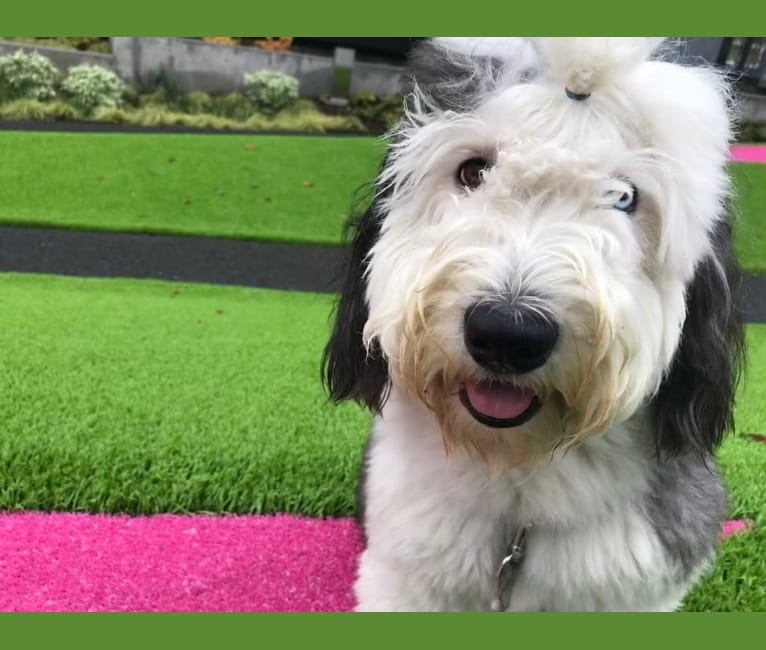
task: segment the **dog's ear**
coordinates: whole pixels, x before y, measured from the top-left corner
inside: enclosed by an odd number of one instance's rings
[[[686,317],[679,346],[667,375],[653,401],[654,421],[658,454],[673,455],[688,449],[704,456],[713,451],[727,430],[733,427],[733,409],[736,389],[744,359],[744,338],[741,275],[733,253],[731,227],[727,222],[720,222],[712,236],[713,252],[699,264],[686,296]]]
[[[368,351],[363,343],[362,333],[369,314],[366,299],[366,274],[369,253],[379,236],[383,217],[379,195],[359,219],[348,221],[346,240],[351,239],[351,245],[347,249],[344,265],[341,295],[335,310],[333,331],[324,352],[323,363],[323,379],[332,399],[336,401],[353,399],[376,411],[380,410],[387,396],[389,385],[389,376],[387,362],[375,344]]]
[[[503,61],[495,56],[476,55],[450,47],[439,41],[427,40],[417,44],[409,54],[407,72],[405,76],[405,101],[408,109],[417,112],[427,109],[443,111],[469,112],[478,104],[483,96],[495,85],[503,67]]]

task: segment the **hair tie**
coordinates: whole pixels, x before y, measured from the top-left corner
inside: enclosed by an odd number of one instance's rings
[[[578,101],[583,101],[587,99],[591,96],[591,93],[578,93],[570,90],[569,88],[565,87],[565,91],[568,98]]]

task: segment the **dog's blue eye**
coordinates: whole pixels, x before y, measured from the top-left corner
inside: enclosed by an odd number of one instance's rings
[[[625,190],[618,198],[613,205],[614,208],[629,214],[633,213],[637,207],[638,203],[638,191],[635,186],[631,185],[629,189]]]

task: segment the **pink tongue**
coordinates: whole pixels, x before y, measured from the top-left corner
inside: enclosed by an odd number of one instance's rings
[[[532,393],[508,384],[496,383],[478,383],[467,382],[465,386],[466,395],[474,409],[484,415],[497,419],[508,419],[517,417],[529,408],[534,398]]]

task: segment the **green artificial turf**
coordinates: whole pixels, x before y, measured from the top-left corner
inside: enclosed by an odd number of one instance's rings
[[[354,193],[373,179],[384,149],[377,138],[362,138],[256,135],[250,136],[216,135],[100,134],[0,132],[0,223],[45,225],[104,230],[212,235],[282,241],[336,244],[342,241],[342,226],[348,215]],[[734,164],[730,167],[737,191],[736,247],[744,269],[766,274],[766,165]]]
[[[766,611],[766,514],[766,443],[752,441],[742,436],[732,436],[724,444],[718,454],[729,492],[732,518],[751,520],[756,526],[747,532],[735,534],[722,542],[715,564],[710,572],[694,589],[686,599],[684,609],[688,611]],[[737,410],[741,420],[758,413],[763,432],[763,400],[757,405],[747,405]],[[761,345],[766,341],[766,330],[761,329],[758,337],[750,337],[751,341],[758,340]]]
[[[84,279],[0,273],[0,348],[3,352],[0,385],[0,509],[145,513],[168,512],[289,512],[312,515],[348,515],[353,512],[356,475],[370,417],[354,405],[330,406],[319,382],[319,359],[328,333],[332,296],[148,281]],[[715,567],[687,598],[686,610],[766,611],[766,443],[753,441],[745,434],[766,432],[766,325],[749,325],[750,366],[738,398],[737,433],[726,440],[719,455],[731,498],[731,517],[752,520],[756,528],[724,541]]]
[[[369,417],[354,405],[329,405],[320,382],[320,356],[328,334],[331,296],[143,281],[74,279],[39,276],[0,275],[0,348],[3,352],[0,386],[0,509],[18,509],[142,513],[173,512],[289,512],[318,515],[352,514],[357,470]]]
[[[745,271],[762,274],[766,273],[766,165],[753,163],[751,164],[732,164],[730,168],[736,191],[735,209],[734,213],[735,223],[735,246],[740,263]]]
[[[714,568],[686,599],[685,609],[691,611],[766,611],[766,485],[766,443],[750,439],[749,434],[766,434],[766,325],[749,325],[747,335],[749,364],[739,391],[736,412],[736,433],[728,437],[719,451],[719,459],[728,488],[732,518],[749,520],[755,526],[745,533],[737,533],[723,542]]]
[[[111,134],[0,132],[0,222],[106,230],[211,235],[295,242],[339,243],[354,193],[374,178],[383,150],[381,142],[374,137]]]

